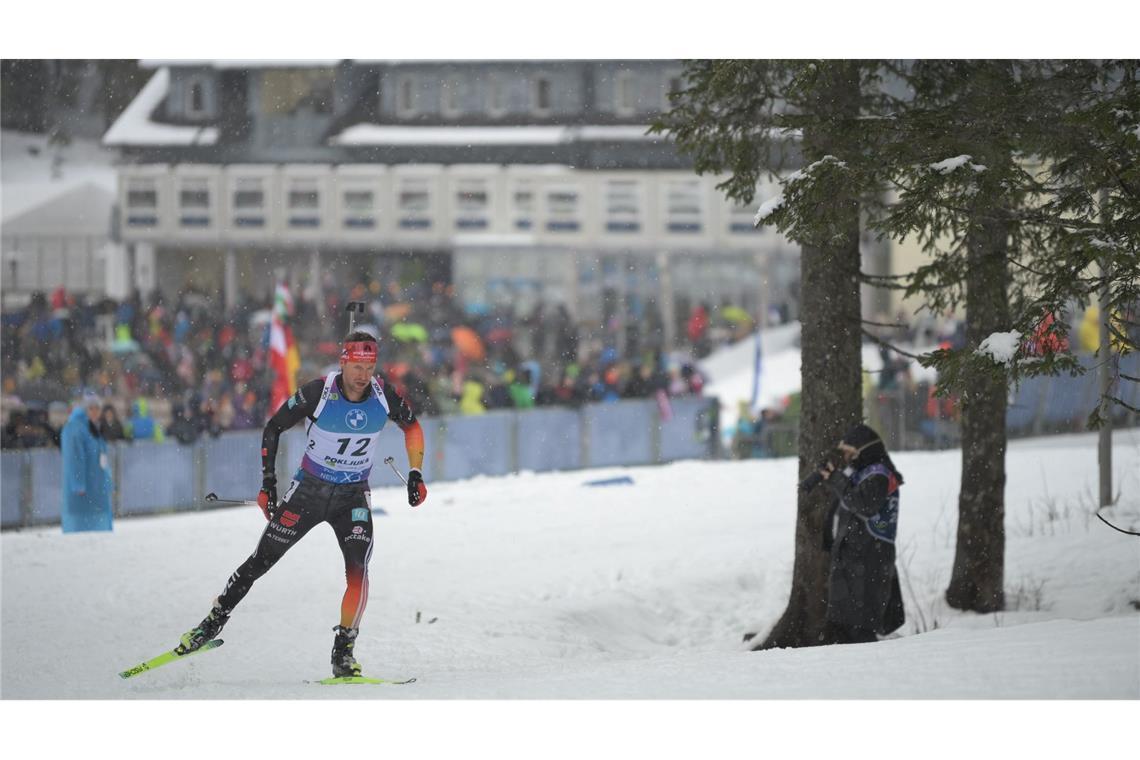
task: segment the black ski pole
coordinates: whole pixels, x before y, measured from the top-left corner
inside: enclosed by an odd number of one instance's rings
[[[385,464],[389,465],[393,471],[405,486],[407,485],[407,481],[404,477],[394,465],[394,457],[389,456],[384,459]]]
[[[243,500],[219,498],[214,492],[210,492],[205,496],[204,500],[211,503],[224,504],[243,505],[247,506],[252,505],[257,505],[257,501],[241,499]]]

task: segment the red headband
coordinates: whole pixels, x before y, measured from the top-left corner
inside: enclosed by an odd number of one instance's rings
[[[376,344],[368,341],[354,341],[345,343],[341,355],[341,361],[352,362],[374,363],[377,358],[377,351]]]

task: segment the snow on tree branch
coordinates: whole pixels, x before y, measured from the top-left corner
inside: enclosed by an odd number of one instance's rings
[[[785,195],[781,193],[775,197],[770,199],[762,203],[753,219],[754,228],[762,225],[765,219],[784,205],[785,201]]]
[[[1021,333],[1016,330],[1008,332],[997,332],[993,333],[983,340],[976,351],[978,355],[989,356],[995,363],[1011,365],[1020,344]]]
[[[843,169],[848,166],[845,162],[829,154],[807,166],[788,175],[782,183],[785,188],[790,188],[793,184],[811,181],[813,172],[818,168],[831,164],[836,168]],[[759,208],[753,220],[754,227],[759,227],[764,223],[765,219],[784,206],[788,198],[786,192],[781,192],[780,194],[764,202]]]
[[[948,174],[961,167],[967,164],[976,174],[986,170],[987,166],[971,163],[972,156],[964,154],[934,163],[928,165],[931,170],[936,171],[942,174]]]

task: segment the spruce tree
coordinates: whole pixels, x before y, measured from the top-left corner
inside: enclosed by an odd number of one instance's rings
[[[759,177],[801,167],[784,182],[784,195],[764,204],[757,223],[772,224],[801,247],[802,409],[799,436],[799,474],[805,478],[834,446],[849,426],[861,419],[860,213],[868,188],[869,157],[862,139],[862,118],[880,102],[876,64],[856,61],[690,61],[685,68],[686,88],[673,96],[673,108],[654,124],[653,131],[671,133],[681,151],[692,156],[696,172],[730,173],[719,188],[739,203],[751,203]],[[823,642],[829,559],[820,542],[829,499],[822,488],[798,495],[792,587],[786,612],[756,648],[814,645]]]
[[[1140,281],[1140,118],[1136,62],[988,61],[843,62],[699,61],[686,64],[687,88],[674,97],[674,108],[655,123],[654,131],[670,133],[700,172],[730,172],[720,187],[737,202],[751,202],[759,176],[781,174],[783,194],[760,205],[757,223],[772,224],[802,246],[803,406],[800,441],[800,475],[805,476],[851,420],[859,419],[859,310],[857,281],[902,289],[934,313],[965,307],[967,325],[966,346],[918,357],[939,371],[938,391],[962,399],[963,457],[957,548],[947,600],[957,608],[988,612],[1004,606],[1004,472],[1006,399],[1009,386],[1030,375],[1084,371],[1065,343],[1040,339],[1067,333],[1075,312],[1102,288],[1109,296],[1113,343],[1101,348],[1112,361],[1136,346]],[[796,646],[819,642],[826,599],[827,558],[817,547],[825,500],[817,495],[799,495],[792,596],[785,613],[761,646]],[[914,272],[880,278],[858,273],[858,232],[861,215],[869,228],[896,241],[915,235],[931,258]],[[1089,418],[1095,424],[1109,402],[1127,406],[1118,394],[1104,398]],[[1118,372],[1121,383],[1140,380]]]
[[[951,607],[986,612],[1003,608],[1005,406],[1008,387],[1031,375],[1084,371],[1064,339],[1074,313],[1102,286],[1112,293],[1112,303],[1122,311],[1135,306],[1137,293],[1136,135],[1128,133],[1136,121],[1135,66],[1056,61],[920,61],[894,68],[912,88],[911,96],[899,100],[893,117],[876,123],[875,147],[898,199],[872,221],[872,226],[896,240],[915,234],[932,258],[904,280],[906,292],[936,312],[965,305],[967,325],[967,345],[961,350],[938,350],[920,361],[939,370],[939,393],[956,393],[961,399],[963,460],[956,556],[946,598]],[[1091,266],[1098,258],[1108,263],[1103,273]],[[1119,350],[1127,350],[1129,339],[1120,332]]]
[[[944,351],[924,364],[940,360],[942,392],[954,391],[960,400],[962,460],[956,554],[947,600],[952,607],[987,612],[1004,607],[1004,514],[1007,384],[1004,354],[996,358],[982,347],[997,333],[1013,338],[1010,308],[1011,292],[1010,260],[1019,258],[1016,212],[1025,202],[1027,175],[1019,159],[1019,136],[1024,116],[1025,96],[1013,62],[959,61],[919,61],[897,70],[913,89],[912,95],[899,101],[893,117],[876,125],[878,153],[900,199],[870,223],[896,240],[916,234],[932,258],[907,281],[907,295],[923,294],[926,307],[938,313],[964,305],[966,317],[966,347],[959,352]]]
[[[1046,128],[1033,135],[1032,151],[1039,156],[1046,170],[1043,185],[1049,190],[1030,219],[1034,248],[1048,254],[1039,256],[1032,263],[1036,304],[1042,311],[1061,315],[1057,331],[1071,330],[1073,311],[1094,302],[1103,291],[1109,307],[1099,318],[1107,323],[1110,343],[1098,347],[1096,362],[1108,362],[1118,383],[1089,413],[1089,428],[1098,427],[1109,414],[1123,410],[1140,414],[1140,408],[1125,401],[1124,384],[1140,383],[1140,378],[1119,371],[1120,356],[1140,349],[1140,60],[1055,62],[1049,103],[1063,103],[1065,108],[1052,116]]]

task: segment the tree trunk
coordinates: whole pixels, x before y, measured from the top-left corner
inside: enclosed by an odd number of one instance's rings
[[[829,234],[821,235],[821,245],[803,245],[801,255],[801,357],[802,401],[798,448],[800,478],[806,477],[829,451],[833,450],[844,432],[862,418],[861,379],[861,344],[859,220],[858,198],[838,187],[827,211]],[[829,555],[822,549],[823,522],[830,503],[826,487],[818,487],[811,493],[798,495],[792,587],[787,609],[757,649],[816,645],[822,643],[828,592]],[[829,80],[820,92],[821,116],[832,114],[827,127],[804,132],[804,161],[815,161],[829,154],[842,158],[836,138],[825,131],[858,114],[859,82],[857,62],[833,62],[824,75]]]
[[[1008,387],[1004,376],[970,367],[961,403],[962,461],[956,553],[951,580],[944,597],[951,607],[983,613],[1004,609],[1004,463],[1007,440],[1005,425]],[[991,219],[980,224],[967,240],[968,256],[966,317],[967,350],[972,351],[990,334],[1010,330],[1008,297],[1007,226],[1003,221]]]

